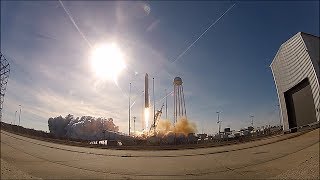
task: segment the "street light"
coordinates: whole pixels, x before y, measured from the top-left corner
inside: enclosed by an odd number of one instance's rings
[[[221,122],[219,118],[220,111],[215,112],[217,113],[217,117],[218,121],[217,122],[219,125],[219,134],[220,136],[221,126]]]

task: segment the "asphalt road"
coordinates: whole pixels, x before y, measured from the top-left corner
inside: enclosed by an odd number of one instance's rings
[[[204,179],[225,178],[230,179],[241,178],[241,179],[285,177],[290,175],[290,169],[295,171],[302,165],[309,161],[313,158],[313,168],[319,169],[319,161],[314,159],[319,157],[319,128],[303,135],[291,138],[295,134],[290,134],[247,143],[221,147],[181,150],[155,151],[137,151],[119,150],[97,149],[56,144],[32,139],[1,131],[1,158],[18,169],[34,177],[49,179],[102,179],[118,178],[125,179],[170,179],[174,178],[183,179]],[[317,171],[310,177],[318,177],[319,171]]]

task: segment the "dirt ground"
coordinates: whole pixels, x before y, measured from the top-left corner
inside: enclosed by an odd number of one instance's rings
[[[1,160],[1,179],[41,179],[32,176],[20,170],[14,166],[8,163],[2,159]]]

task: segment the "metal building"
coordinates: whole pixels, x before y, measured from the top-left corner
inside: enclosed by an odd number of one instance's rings
[[[320,117],[320,100],[319,81],[320,77],[319,48],[319,37],[307,33],[299,32],[281,45],[270,66],[272,70],[273,75],[277,91],[281,113],[280,113],[284,131],[293,130],[295,131],[299,128],[307,125],[319,123]]]

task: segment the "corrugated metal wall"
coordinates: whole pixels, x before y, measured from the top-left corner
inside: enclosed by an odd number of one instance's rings
[[[310,57],[312,61],[319,81],[320,78],[320,53],[319,55],[320,47],[320,42],[319,37],[314,37],[314,36],[302,33],[302,37],[306,46],[306,48],[309,53]]]
[[[307,35],[307,38],[301,38],[306,34],[300,33],[298,33],[281,45],[271,65],[271,67],[277,89],[283,124],[284,126],[284,130],[288,130],[289,128],[287,109],[285,101],[284,93],[296,85],[304,79],[308,78],[311,86],[315,107],[316,109],[320,108],[319,78],[318,74],[313,62],[317,62],[316,52],[311,55],[307,49],[306,44],[308,45],[308,50],[315,49],[313,43],[309,43],[311,37],[313,42],[319,41],[318,37]],[[320,120],[320,112],[316,110],[317,122]],[[308,41],[307,43],[303,41]],[[316,38],[316,40],[313,39]],[[313,58],[313,60],[310,59]]]

